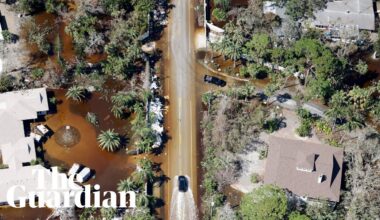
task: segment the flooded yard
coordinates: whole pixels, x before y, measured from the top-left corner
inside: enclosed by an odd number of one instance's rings
[[[88,183],[92,184],[100,184],[103,190],[115,190],[116,186],[120,179],[126,178],[135,169],[133,158],[127,155],[125,149],[121,149],[117,152],[113,153],[101,150],[97,141],[97,137],[101,130],[113,129],[121,135],[128,137],[129,133],[128,131],[130,127],[129,121],[116,119],[109,111],[111,106],[98,94],[94,94],[89,101],[82,103],[67,101],[64,96],[65,90],[56,90],[54,93],[58,100],[62,100],[64,102],[58,105],[57,113],[49,116],[46,123],[49,128],[55,131],[64,126],[72,126],[79,130],[80,134],[80,139],[79,143],[71,147],[67,148],[58,145],[53,137],[48,140],[44,145],[45,154],[45,158],[52,165],[58,165],[68,169],[75,163],[79,163],[96,171],[95,178]],[[95,127],[85,120],[87,112],[92,112],[97,115],[99,122],[99,126]]]
[[[87,183],[92,185],[97,184],[101,185],[101,190],[109,190],[116,191],[118,181],[127,178],[135,169],[135,157],[127,155],[125,149],[120,149],[118,152],[112,153],[104,151],[98,146],[97,137],[101,130],[113,129],[121,135],[130,136],[129,130],[130,126],[130,121],[117,119],[110,113],[110,104],[99,94],[94,93],[90,100],[81,103],[66,100],[65,95],[66,90],[53,90],[55,96],[61,103],[57,105],[57,112],[46,116],[46,122],[41,122],[45,124],[54,132],[60,128],[67,125],[75,127],[80,133],[80,141],[76,145],[67,148],[59,145],[55,142],[54,134],[43,145],[45,160],[52,166],[58,166],[67,170],[71,167],[73,163],[78,163],[88,167],[95,171],[95,177]],[[35,209],[27,208],[23,209],[5,208],[0,208],[0,218],[13,220],[18,219],[35,219],[39,218],[44,219],[49,215],[50,209]],[[85,120],[87,112],[92,112],[97,115],[99,122],[99,126],[95,127]]]

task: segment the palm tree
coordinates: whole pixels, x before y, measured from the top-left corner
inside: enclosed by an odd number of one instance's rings
[[[84,87],[73,85],[75,86],[70,87],[66,93],[66,95],[65,93],[66,98],[71,99],[75,101],[82,101],[85,97],[86,89]]]
[[[349,105],[347,94],[343,91],[337,91],[332,97],[329,103],[329,107],[330,107],[326,112],[326,114],[334,123],[336,119],[342,119],[346,117],[347,117],[348,114],[350,114]]]
[[[216,49],[224,55],[230,58],[234,61],[234,69],[236,66],[236,60],[240,58],[242,54],[242,48],[244,43],[244,39],[243,32],[242,28],[230,22],[226,25],[225,32],[225,36],[221,42],[217,44],[216,45]]]
[[[111,97],[111,101],[114,105],[123,106],[127,106],[127,107],[131,106],[135,103],[136,95],[134,92],[128,93],[123,93],[119,92]]]
[[[128,178],[120,181],[117,186],[117,190],[120,191],[125,191],[125,192],[129,191],[134,190],[135,186],[135,184],[131,178],[129,176]]]
[[[119,119],[123,117],[124,113],[124,108],[123,106],[113,105],[111,109],[111,111],[115,117],[116,119],[117,117]]]
[[[151,127],[147,126],[144,126],[135,131],[139,137],[139,139],[136,144],[138,149],[144,152],[148,152],[152,150],[152,147],[154,143],[156,140],[156,136],[154,133],[154,132]]]
[[[150,204],[150,197],[144,193],[140,193],[137,197],[137,206],[140,207],[148,207]]]
[[[134,176],[134,178],[138,184],[142,185],[146,183],[147,182],[152,182],[155,176],[154,174],[153,167],[153,163],[148,159],[141,159],[140,161],[139,159],[137,171],[133,174]]]
[[[100,135],[99,135],[97,139],[99,143],[101,148],[104,150],[110,151],[110,152],[114,151],[120,147],[121,141],[120,135],[117,133],[112,129],[113,130],[102,131]]]

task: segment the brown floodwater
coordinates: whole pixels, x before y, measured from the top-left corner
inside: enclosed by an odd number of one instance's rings
[[[62,49],[60,55],[66,62],[71,64],[75,62],[77,58],[74,47],[73,40],[71,36],[65,32],[65,28],[68,23],[68,21],[59,16],[45,12],[42,12],[34,16],[35,20],[38,25],[46,26],[52,29],[52,31],[47,40],[54,46],[57,37],[59,37],[61,43]],[[55,68],[59,71],[61,69],[58,63],[57,54],[47,55],[40,52],[35,44],[27,44],[27,48],[34,63],[39,67],[43,68],[47,65],[47,61],[50,60]],[[85,57],[86,62],[91,63],[98,63],[105,60],[107,57],[107,53],[98,53],[100,54],[95,54]],[[75,4],[69,4],[69,13],[74,13],[76,9]],[[22,32],[21,37],[26,38],[27,34],[25,28]]]
[[[45,152],[45,158],[53,165],[62,165],[66,168],[70,168],[73,163],[79,163],[88,167],[96,171],[96,178],[88,182],[92,184],[99,183],[103,190],[115,190],[116,186],[120,179],[126,178],[135,168],[134,159],[126,154],[126,150],[122,149],[115,153],[111,153],[106,151],[101,150],[96,139],[101,130],[113,129],[120,134],[129,137],[130,121],[117,119],[110,113],[111,105],[98,94],[95,93],[90,100],[84,103],[80,103],[66,100],[64,96],[65,90],[55,90],[54,92],[56,97],[64,102],[58,105],[57,113],[49,116],[46,123],[48,127],[54,131],[58,130],[61,126],[69,125],[74,127],[79,130],[81,138],[78,144],[69,148],[61,147],[55,142],[54,138],[50,138],[44,145]],[[99,126],[95,127],[89,123],[85,119],[87,112],[92,112],[96,114],[99,121]]]
[[[96,139],[101,130],[114,129],[122,135],[129,136],[130,122],[126,120],[117,119],[111,114],[109,110],[111,106],[100,94],[94,93],[89,101],[80,103],[66,100],[64,96],[66,90],[54,90],[55,97],[63,102],[57,106],[57,112],[46,117],[46,124],[53,132],[64,126],[68,125],[73,126],[79,130],[81,138],[79,143],[74,146],[67,148],[58,145],[54,139],[54,135],[42,146],[45,151],[45,159],[51,166],[59,166],[69,170],[73,163],[78,163],[88,167],[95,171],[95,177],[88,182],[90,185],[99,184],[102,190],[110,190],[115,191],[119,180],[127,178],[135,169],[136,158],[127,155],[124,148],[115,153],[111,153],[106,151],[101,150]],[[0,208],[0,217],[7,220],[46,218],[50,213],[50,209],[36,209],[26,208],[22,209],[6,208]],[[86,121],[85,117],[88,112],[93,112],[98,116],[99,126],[95,127]]]

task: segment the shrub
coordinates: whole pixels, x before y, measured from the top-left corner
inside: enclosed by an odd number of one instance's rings
[[[5,31],[2,31],[2,35],[4,39],[4,42],[7,43],[11,43],[15,41],[15,35],[11,33],[7,30],[3,30]]]
[[[254,184],[259,182],[260,180],[260,176],[256,173],[252,173],[250,177],[250,179],[251,183],[255,183]]]
[[[227,14],[224,10],[219,8],[215,8],[212,12],[212,16],[216,18],[219,21],[225,21],[227,18]]]
[[[240,208],[240,214],[242,215],[242,219],[265,219],[280,220],[284,219],[287,209],[287,198],[285,192],[281,189],[277,187],[270,185],[265,185],[249,193],[244,195],[241,201]]]
[[[297,110],[297,114],[301,120],[301,122],[300,126],[296,129],[296,133],[300,136],[302,137],[306,137],[311,136],[312,128],[314,121],[314,119],[311,113],[304,109],[300,108]]]
[[[38,69],[33,69],[31,73],[31,77],[36,80],[39,79],[41,79],[44,75],[44,70],[40,68],[36,68]]]
[[[0,77],[0,92],[4,92],[9,91],[13,89],[13,78],[11,76],[7,75],[3,75],[1,76]]]
[[[281,121],[281,119],[277,118],[272,118],[274,119],[270,119],[265,122],[263,127],[268,133],[272,133],[280,129]]]
[[[259,159],[262,160],[266,158],[267,158],[268,154],[268,148],[266,147],[264,148],[259,150]]]
[[[297,211],[292,211],[294,212],[291,212],[288,219],[291,220],[310,220],[310,218],[306,215],[302,214]]]
[[[296,130],[297,134],[302,137],[307,137],[311,136],[312,126],[309,120],[303,120],[302,119],[301,124]]]
[[[92,112],[88,112],[86,116],[86,120],[93,125],[98,126],[98,119],[96,114]]]

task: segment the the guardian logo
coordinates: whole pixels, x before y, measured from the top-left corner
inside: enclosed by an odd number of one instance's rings
[[[7,192],[7,201],[10,206],[16,208],[25,208],[27,203],[28,203],[31,208],[40,208],[44,207],[53,208],[67,208],[75,206],[79,208],[88,208],[92,207],[97,208],[136,208],[136,193],[132,191],[124,192],[126,191],[117,192],[109,191],[105,191],[101,194],[99,185],[97,184],[92,187],[91,185],[86,185],[83,187],[75,183],[73,174],[68,178],[65,174],[59,173],[57,167],[53,167],[50,175],[46,175],[48,171],[41,169],[33,170],[33,175],[38,178],[37,186],[32,191],[23,185],[15,185],[9,188]]]

